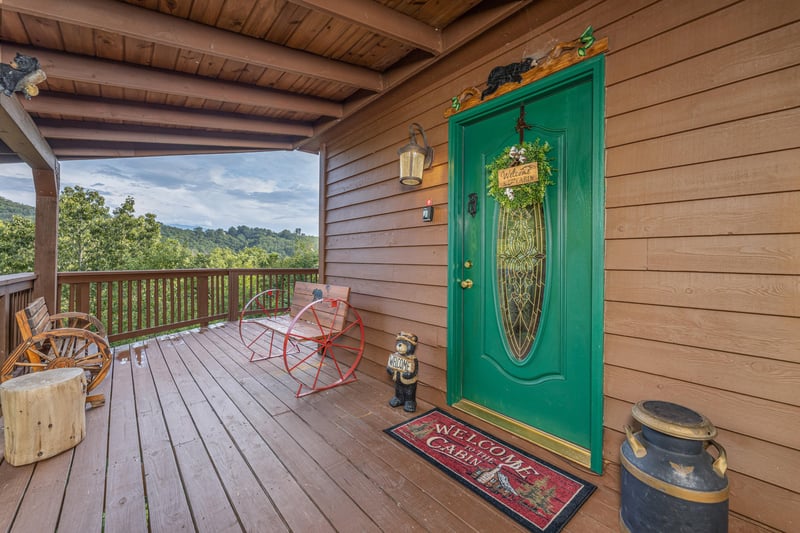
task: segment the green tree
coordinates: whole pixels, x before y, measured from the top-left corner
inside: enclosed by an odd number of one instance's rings
[[[318,238],[287,230],[277,233],[267,229],[242,226],[210,230],[199,228],[188,230],[161,225],[153,214],[135,215],[135,200],[130,196],[117,208],[111,211],[102,195],[94,191],[77,186],[65,188],[60,195],[59,206],[58,271],[141,270],[157,270],[191,268],[312,268],[319,265]],[[0,221],[0,273],[28,272],[33,270],[34,246],[34,223],[31,217],[15,217],[7,221]]]
[[[67,187],[62,192],[59,204],[59,271],[87,271],[143,269],[150,268],[148,262],[154,259],[151,250],[161,239],[160,226],[153,215],[135,216],[134,211],[134,199],[130,196],[112,213],[105,204],[105,200],[98,192],[80,187]]]
[[[98,266],[105,263],[103,257],[105,240],[104,237],[104,225],[108,223],[110,216],[109,209],[105,204],[105,199],[96,191],[88,190],[81,187],[68,187],[62,192],[59,203],[59,225],[58,262],[60,271],[73,271],[102,270]]]
[[[131,265],[130,269],[141,270],[165,270],[195,268],[205,268],[207,256],[194,253],[174,239],[162,239],[141,250],[140,258],[140,262],[138,266]],[[204,261],[199,263],[196,261],[199,256]]]
[[[113,211],[113,215],[107,227],[107,246],[106,265],[105,270],[136,270],[153,268],[149,263],[154,257],[148,252],[161,241],[160,226],[154,215],[149,213],[138,217],[134,215],[134,199],[128,196],[121,206]]]
[[[294,253],[284,259],[281,266],[285,268],[316,268],[319,264],[319,256],[316,239],[308,237],[302,237],[294,244]]]
[[[13,215],[10,221],[6,222],[0,221],[0,274],[7,274],[33,271],[34,265],[34,251],[35,227],[32,219],[17,215]]]

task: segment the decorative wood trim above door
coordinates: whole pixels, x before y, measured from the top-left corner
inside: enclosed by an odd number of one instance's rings
[[[608,38],[604,37],[587,45],[584,36],[577,39],[560,43],[553,48],[547,55],[531,64],[531,68],[519,74],[520,82],[512,81],[499,86],[496,91],[482,97],[482,91],[475,87],[466,88],[458,96],[451,98],[451,105],[444,111],[444,117],[448,118],[457,113],[471,108],[541,79],[549,75],[569,67],[580,62],[608,51]],[[587,30],[591,35],[591,26]]]

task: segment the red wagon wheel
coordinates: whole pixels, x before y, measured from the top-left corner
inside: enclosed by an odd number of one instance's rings
[[[265,320],[284,314],[288,311],[288,303],[285,299],[285,291],[278,289],[269,289],[253,296],[242,309],[240,313],[238,328],[240,338],[242,342],[250,352],[250,361],[258,361],[279,356],[279,347],[276,346],[273,354],[274,331],[266,325]]]
[[[112,360],[110,350],[104,338],[87,330],[68,328],[62,328],[37,334],[18,346],[5,361],[0,369],[0,381],[4,381],[25,373],[58,368],[76,367],[84,370],[87,380],[87,392],[97,386],[107,374]]]
[[[326,298],[312,302],[303,308],[293,319],[284,338],[284,363],[287,371],[299,385],[296,396],[300,397],[318,391],[327,389],[356,380],[355,371],[362,357],[365,345],[363,321],[357,311],[345,300]]]

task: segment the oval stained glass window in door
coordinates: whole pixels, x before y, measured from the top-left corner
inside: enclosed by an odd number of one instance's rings
[[[518,361],[524,360],[530,351],[535,339],[541,317],[545,284],[546,232],[543,205],[540,203],[526,209],[511,209],[500,206],[499,211],[496,242],[497,276],[497,287],[499,302],[498,309],[508,345],[514,358]]]

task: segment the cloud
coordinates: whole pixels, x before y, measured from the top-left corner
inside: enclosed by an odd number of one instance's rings
[[[153,213],[163,224],[222,229],[242,225],[278,230],[301,228],[305,234],[318,235],[318,155],[296,152],[278,152],[115,159],[107,160],[61,161],[61,187],[78,186],[99,191],[112,209],[118,206],[129,196],[134,197],[136,214]],[[35,197],[31,172],[25,164],[0,165],[0,196],[29,205],[34,205]]]

